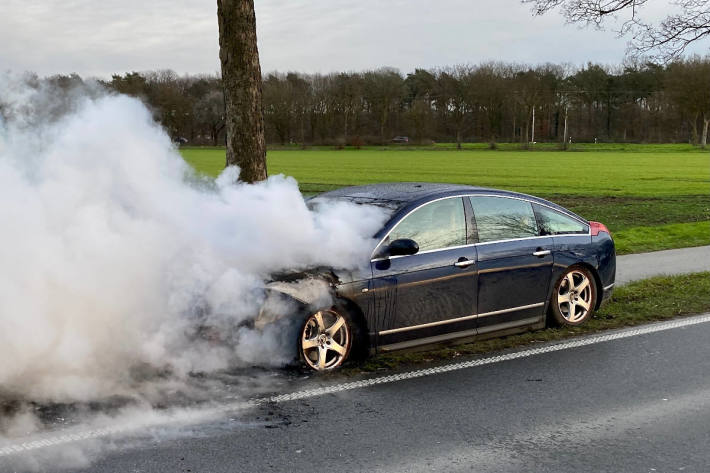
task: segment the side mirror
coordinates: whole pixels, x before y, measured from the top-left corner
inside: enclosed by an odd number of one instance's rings
[[[415,254],[419,251],[419,247],[417,243],[413,240],[409,239],[398,239],[393,241],[385,248],[384,252],[386,256],[390,256],[411,255]]]

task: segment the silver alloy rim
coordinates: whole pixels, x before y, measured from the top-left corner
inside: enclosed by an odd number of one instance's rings
[[[322,371],[335,368],[343,362],[348,353],[350,342],[350,334],[348,325],[344,317],[332,310],[318,311],[309,317],[304,326],[301,339],[301,347],[304,359],[309,366],[318,371]]]
[[[573,323],[583,320],[590,311],[592,299],[592,293],[591,282],[585,273],[577,270],[573,270],[566,274],[559,286],[557,299],[559,310],[566,321]]]

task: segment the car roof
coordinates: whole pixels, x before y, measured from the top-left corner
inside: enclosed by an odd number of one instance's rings
[[[586,222],[584,218],[554,203],[538,197],[513,191],[458,184],[414,182],[395,182],[345,187],[319,194],[313,197],[314,201],[325,199],[345,200],[360,204],[369,204],[385,208],[394,215],[405,209],[433,199],[470,193],[474,194],[481,193],[512,197],[522,198],[526,200],[543,204],[575,217]]]
[[[488,190],[493,191],[493,189],[456,184],[411,182],[397,182],[345,187],[320,194],[316,198],[328,198],[348,200],[359,203],[367,203],[389,207],[395,209],[412,202],[427,198],[446,195],[450,193]]]

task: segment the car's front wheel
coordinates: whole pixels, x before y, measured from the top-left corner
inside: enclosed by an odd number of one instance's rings
[[[558,280],[553,291],[550,310],[554,320],[559,325],[579,325],[590,319],[596,305],[597,291],[595,280],[590,270],[581,266],[569,268]]]
[[[350,353],[354,335],[354,325],[346,312],[333,308],[326,310],[321,310],[307,317],[301,331],[299,344],[301,359],[311,368],[318,371],[332,370],[342,365],[347,359]]]

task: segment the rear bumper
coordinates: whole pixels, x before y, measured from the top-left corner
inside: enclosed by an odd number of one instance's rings
[[[599,308],[600,307],[606,303],[611,297],[614,289],[615,283],[613,283],[603,288],[601,292],[602,294],[601,300],[599,304]]]

